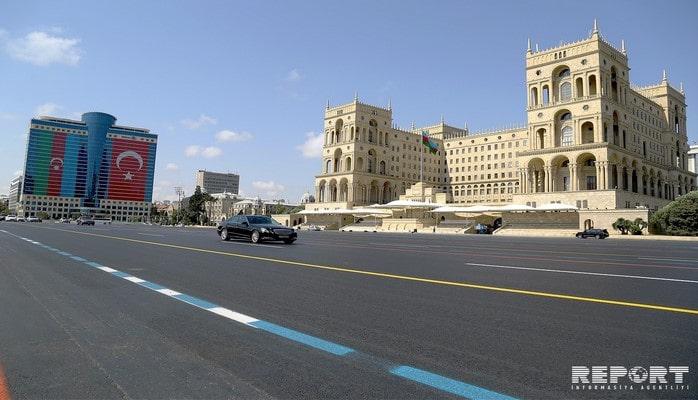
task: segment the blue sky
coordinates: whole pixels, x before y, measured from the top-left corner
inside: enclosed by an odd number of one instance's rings
[[[631,65],[631,81],[643,85],[658,82],[665,67],[672,85],[683,81],[687,94],[690,141],[698,139],[691,127],[698,116],[691,104],[693,90],[698,90],[698,54],[694,42],[698,37],[698,2],[692,1],[598,1],[245,1],[3,1],[0,8],[0,193],[6,193],[12,175],[22,168],[27,127],[30,117],[39,113],[78,119],[84,111],[103,111],[116,115],[119,124],[150,128],[159,138],[154,194],[156,199],[175,198],[172,187],[179,184],[191,193],[196,168],[240,173],[243,194],[297,200],[303,192],[310,189],[322,163],[315,157],[325,102],[337,104],[351,101],[356,90],[362,101],[385,106],[391,98],[395,122],[403,127],[436,123],[442,114],[448,124],[479,130],[525,122],[524,55],[528,36],[543,49],[587,36],[596,17],[605,38],[616,44],[625,38]]]

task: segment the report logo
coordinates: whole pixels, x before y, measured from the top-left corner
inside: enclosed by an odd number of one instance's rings
[[[689,366],[658,366],[654,365],[649,367],[639,366],[571,366],[571,390],[607,391],[624,390],[637,390],[646,391],[665,390],[686,391],[690,390],[690,385],[684,383],[685,377],[689,372]]]

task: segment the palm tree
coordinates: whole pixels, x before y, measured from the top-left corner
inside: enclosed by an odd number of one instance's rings
[[[622,235],[626,235],[630,229],[632,222],[623,218],[618,218],[612,225],[613,229],[620,231]]]

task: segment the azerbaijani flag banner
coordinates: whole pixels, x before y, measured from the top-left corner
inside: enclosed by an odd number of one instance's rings
[[[428,131],[424,130],[422,132],[422,144],[428,148],[430,152],[430,153],[434,154],[437,153],[438,149],[438,144],[437,144],[433,141],[431,139],[428,134]]]

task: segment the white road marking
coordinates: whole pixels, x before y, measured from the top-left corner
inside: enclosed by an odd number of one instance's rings
[[[156,291],[169,296],[175,296],[180,294],[182,293],[169,289],[160,289]]]
[[[100,270],[110,273],[116,272],[117,270],[107,267],[99,267]]]
[[[466,263],[466,265],[495,268],[525,270],[543,272],[565,273],[569,274],[590,275],[596,276],[615,277],[621,278],[640,279],[651,280],[666,281],[688,283],[698,283],[698,280],[692,280],[660,277],[642,276],[632,275],[612,274],[589,272],[549,269],[535,268],[511,266],[496,265],[472,263]]]
[[[129,277],[124,277],[124,279],[128,280],[135,283],[139,283],[146,282],[145,280],[138,278],[134,276],[127,276]]]
[[[164,235],[162,234],[152,234],[148,233],[136,232],[141,235],[153,236],[160,237],[164,237]]]
[[[692,263],[698,263],[698,260],[694,259],[685,259],[665,258],[645,257],[638,257],[638,259],[645,260],[667,261],[687,262]]]
[[[209,311],[229,319],[245,324],[249,324],[258,321],[258,319],[230,310],[226,308],[221,307],[209,308],[208,311]]]

